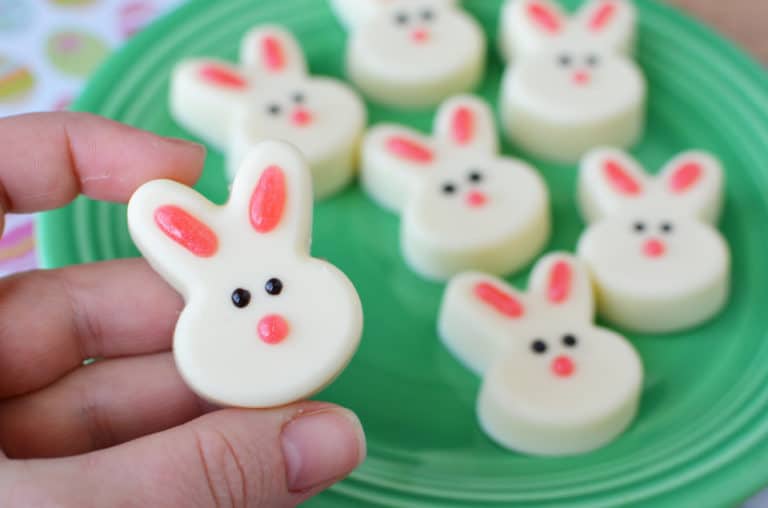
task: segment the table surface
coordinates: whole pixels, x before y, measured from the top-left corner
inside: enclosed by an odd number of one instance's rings
[[[768,1],[764,0],[668,0],[668,2],[687,11],[716,29],[729,38],[737,42],[760,60],[764,64],[768,64]]]

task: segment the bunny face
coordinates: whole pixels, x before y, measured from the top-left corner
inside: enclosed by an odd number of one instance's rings
[[[364,143],[362,177],[363,187],[374,200],[394,211],[403,211],[401,242],[406,260],[415,271],[429,278],[443,279],[466,269],[481,269],[495,273],[508,273],[527,263],[542,247],[549,235],[548,193],[541,179],[530,166],[515,160],[499,157],[493,118],[486,104],[474,97],[460,96],[447,101],[439,110],[435,124],[435,139],[429,139],[411,130],[396,126],[378,126],[369,132]]]
[[[345,366],[359,343],[362,323],[361,308],[355,290],[343,274],[327,263],[308,257],[311,222],[310,177],[298,152],[276,141],[260,144],[249,156],[234,182],[231,201],[219,208],[183,186],[169,181],[150,182],[137,191],[129,205],[129,225],[134,241],[152,265],[185,297],[186,304],[175,331],[174,350],[177,365],[186,382],[201,396],[218,404],[248,407],[267,407],[285,404],[311,395],[329,383]]]
[[[265,86],[252,98],[247,107],[234,115],[234,129],[229,151],[228,163],[231,175],[235,173],[238,166],[253,145],[260,140],[270,138],[288,142],[297,147],[308,160],[313,161],[314,188],[316,197],[324,197],[330,195],[346,184],[351,177],[354,167],[355,155],[365,124],[365,112],[358,98],[345,86],[334,80],[322,79],[280,80],[269,86]]]
[[[449,250],[466,248],[472,246],[478,249],[503,242],[505,237],[528,228],[528,224],[540,222],[542,191],[538,177],[529,170],[527,166],[511,160],[478,157],[457,157],[446,160],[440,170],[426,177],[416,190],[404,213],[404,220],[411,234],[418,234],[434,244]],[[519,189],[530,189],[532,193],[521,193]]]
[[[721,236],[707,221],[715,221],[719,214],[722,190],[722,171],[718,162],[709,155],[699,152],[688,152],[672,160],[657,179],[649,178],[639,166],[624,153],[613,150],[598,150],[589,155],[583,162],[581,180],[581,201],[586,216],[594,222],[580,239],[578,251],[592,269],[600,295],[601,312],[609,319],[625,327],[642,331],[668,331],[691,326],[709,317],[723,306],[727,294],[729,263],[728,248]]]
[[[636,411],[642,379],[642,365],[629,343],[618,334],[594,326],[591,287],[586,267],[572,257],[562,254],[550,254],[538,263],[532,275],[530,294],[521,294],[502,281],[477,273],[464,274],[452,280],[446,292],[440,313],[439,328],[441,339],[461,362],[484,376],[478,407],[481,424],[491,437],[504,446],[527,453],[561,455],[591,450],[611,440],[629,424]]]
[[[589,122],[598,117],[610,117],[637,105],[644,93],[643,80],[636,66],[626,58],[602,48],[585,45],[573,45],[565,42],[539,52],[533,56],[521,58],[513,73],[508,74],[509,87],[514,89],[542,114],[557,116],[568,122]]]
[[[638,137],[641,131],[646,88],[644,79],[638,67],[627,55],[634,42],[635,11],[630,2],[622,0],[589,0],[573,20],[569,20],[557,5],[545,0],[508,0],[502,16],[502,48],[512,62],[504,77],[502,96],[503,119],[513,140],[529,150],[549,158],[566,161],[576,160],[587,150],[598,144],[626,146]]]
[[[280,28],[268,26],[254,29],[245,37],[242,47],[242,68],[215,61],[191,61],[181,64],[175,73],[172,95],[174,115],[178,121],[205,139],[228,151],[228,167],[232,177],[253,145],[266,138],[286,141],[297,147],[308,160],[313,173],[316,197],[325,197],[345,185],[352,177],[356,152],[367,117],[361,100],[345,85],[329,78],[312,78],[307,73],[304,56],[298,43],[292,36]]]
[[[336,9],[343,17],[348,11],[350,20],[359,19],[359,25],[354,25],[348,48],[348,70],[353,81],[372,97],[385,103],[403,106],[425,106],[434,104],[451,95],[465,91],[475,86],[480,79],[484,65],[485,41],[481,30],[477,24],[450,0],[397,0],[386,2],[371,0],[376,5],[368,16],[355,16],[345,2],[336,2]]]

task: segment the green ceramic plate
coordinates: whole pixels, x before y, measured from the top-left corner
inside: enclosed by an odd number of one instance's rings
[[[639,59],[650,80],[650,114],[646,136],[633,152],[652,168],[680,150],[695,147],[711,150],[722,158],[728,170],[727,206],[721,223],[734,255],[733,294],[729,307],[716,321],[689,333],[665,337],[631,336],[648,369],[640,414],[632,428],[615,443],[594,453],[574,458],[539,459],[503,451],[485,438],[475,421],[474,405],[479,383],[440,346],[434,329],[443,286],[418,279],[403,265],[398,248],[398,219],[373,205],[357,187],[317,207],[313,254],[330,259],[353,279],[365,304],[366,326],[362,346],[348,369],[321,397],[348,406],[360,414],[369,438],[369,460],[350,478],[309,504],[316,507],[403,506],[584,506],[734,506],[768,483],[768,342],[765,305],[768,300],[768,207],[763,190],[768,188],[768,79],[757,65],[716,35],[666,6],[647,0],[637,1],[641,16]],[[169,136],[189,136],[170,119],[166,103],[170,69],[181,57],[212,54],[235,60],[241,35],[253,25],[269,21],[285,23],[301,39],[314,73],[342,76],[345,34],[321,0],[193,1],[146,31],[102,68],[76,107]],[[42,255],[48,267],[138,255],[127,234],[124,207],[81,199],[71,206],[43,216],[40,228]],[[573,201],[575,168],[539,163],[553,194],[555,229],[551,249],[573,249],[582,226]],[[222,157],[213,151],[198,189],[220,203],[226,194]],[[371,121],[399,121],[428,131],[434,111],[401,112],[370,105]],[[500,0],[467,0],[465,6],[494,36]],[[478,92],[495,103],[502,65],[494,52],[487,78]],[[511,280],[524,284],[527,273]]]

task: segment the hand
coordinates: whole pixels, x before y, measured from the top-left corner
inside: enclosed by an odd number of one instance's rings
[[[118,260],[96,264],[20,274],[0,280],[0,450],[0,499],[3,507],[65,506],[178,507],[236,506],[275,507],[296,505],[346,476],[365,457],[365,441],[359,421],[351,412],[329,404],[305,402],[270,410],[215,410],[193,395],[179,377],[169,351],[175,322],[182,305],[180,297],[141,260]],[[201,174],[205,153],[198,145],[162,138],[93,116],[72,113],[28,115],[0,120],[0,232],[4,212],[30,212],[63,206],[81,192],[95,199],[125,202],[139,185],[154,178],[169,178],[192,185]],[[83,367],[87,358],[104,359]]]

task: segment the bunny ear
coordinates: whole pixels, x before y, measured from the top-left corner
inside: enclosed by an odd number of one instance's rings
[[[445,102],[440,108],[435,120],[435,135],[437,139],[450,146],[463,149],[474,149],[490,154],[498,154],[498,138],[492,113],[487,103],[473,96],[457,96]]]
[[[641,166],[625,152],[613,149],[598,149],[586,155],[581,164],[579,182],[579,196],[583,214],[587,221],[592,222],[614,212],[625,203],[640,198],[648,193],[648,178]]]
[[[589,0],[581,9],[577,18],[577,22],[585,32],[599,39],[607,46],[624,53],[631,53],[635,42],[636,24],[636,10],[633,4],[627,0]]]
[[[176,122],[195,135],[221,149],[228,144],[230,125],[235,112],[243,106],[250,88],[249,80],[237,67],[221,61],[206,59],[184,61],[175,68],[172,77],[170,105],[172,115]]]
[[[247,69],[265,76],[279,76],[296,75],[301,76],[307,73],[306,61],[302,49],[295,37],[281,27],[269,25],[252,29],[244,38],[241,48],[241,60]]]
[[[591,319],[594,314],[594,301],[592,288],[588,272],[585,266],[575,257],[566,253],[554,253],[544,257],[538,262],[531,275],[530,290],[543,295],[543,299],[551,306],[566,310],[577,319]]]
[[[480,374],[486,370],[501,350],[514,338],[509,332],[520,326],[525,326],[527,310],[523,297],[513,288],[503,281],[480,273],[466,273],[454,277],[448,284],[441,307],[438,319],[439,334],[447,347],[463,363],[472,370]]]
[[[216,217],[218,208],[190,188],[169,180],[156,180],[145,184],[138,189],[130,199],[128,207],[128,226],[135,244],[151,265],[167,279],[178,290],[186,295],[191,283],[197,278],[204,277],[210,258],[216,257],[219,251],[220,243],[219,237],[210,222]]]
[[[422,179],[433,171],[437,155],[432,142],[415,131],[394,125],[380,125],[369,130],[363,142],[361,179],[364,189],[369,195],[383,206],[398,213],[405,205],[407,198]]]
[[[164,234],[196,256],[206,258],[214,256],[218,250],[218,238],[212,229],[191,213],[176,205],[164,205],[157,208],[154,213],[155,224]]]
[[[255,234],[278,242],[292,245],[299,253],[308,254],[312,215],[312,184],[308,167],[299,152],[286,143],[275,141],[266,141],[258,144],[249,152],[235,177],[229,207],[237,217],[236,221]]]
[[[668,163],[662,171],[659,177],[664,193],[677,206],[683,208],[686,212],[707,222],[713,223],[718,220],[722,205],[723,183],[723,170],[720,162],[709,153],[698,151],[690,151],[681,154]]]
[[[525,308],[520,299],[510,291],[506,290],[498,285],[491,282],[484,281],[474,284],[474,294],[478,301],[492,309],[500,315],[512,319],[522,318],[525,313]]]
[[[568,27],[568,18],[557,4],[549,0],[507,0],[501,15],[500,39],[502,54],[509,60],[519,57],[519,55],[532,52],[566,31]]]

